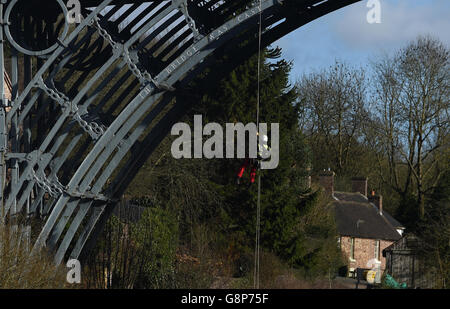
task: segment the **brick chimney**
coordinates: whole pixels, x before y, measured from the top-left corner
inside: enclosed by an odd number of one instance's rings
[[[367,197],[367,190],[368,178],[366,177],[353,177],[352,180],[352,192],[358,192]]]
[[[319,178],[320,184],[325,190],[325,194],[331,196],[333,195],[334,189],[334,178],[335,174],[334,172],[330,170],[326,171],[325,170],[319,174]]]
[[[373,204],[378,208],[380,216],[381,215],[383,215],[382,208],[382,196],[380,195],[375,195],[375,193],[376,192],[372,191],[372,196],[371,194],[368,198],[369,202]]]

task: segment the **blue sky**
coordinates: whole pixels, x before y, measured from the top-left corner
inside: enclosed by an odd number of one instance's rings
[[[381,24],[368,24],[366,17],[370,9],[366,6],[369,0],[364,0],[320,18],[289,34],[272,45],[279,45],[283,50],[283,57],[287,60],[293,60],[294,67],[291,73],[291,82],[295,82],[302,74],[328,67],[334,63],[336,58],[352,65],[367,65],[370,59],[387,53],[391,54],[408,43],[419,35],[428,34],[438,38],[448,46],[450,46],[450,0],[380,0],[381,6]]]

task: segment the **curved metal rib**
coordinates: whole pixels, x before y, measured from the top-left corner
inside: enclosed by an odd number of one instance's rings
[[[69,255],[78,259],[87,246],[88,241],[94,239],[116,198],[120,196],[136,174],[140,166],[160,142],[185,108],[180,100],[164,115],[168,105],[185,85],[207,67],[213,66],[216,52],[225,49],[227,53],[234,54],[235,65],[251,55],[252,51],[227,48],[226,43],[233,42],[233,46],[246,39],[256,52],[258,20],[260,9],[263,15],[263,26],[267,28],[263,35],[263,46],[268,45],[284,35],[310,21],[359,0],[332,1],[290,1],[264,0],[259,8],[259,1],[223,1],[213,0],[202,6],[199,1],[187,0],[148,2],[144,1],[110,0],[100,1],[86,0],[81,3],[92,8],[85,9],[86,16],[80,25],[73,29],[52,53],[39,60],[39,65],[33,77],[24,78],[23,92],[16,91],[9,111],[4,117],[4,131],[15,130],[11,144],[28,143],[33,151],[18,153],[19,147],[15,146],[13,153],[4,148],[2,156],[6,161],[2,174],[11,168],[12,180],[3,179],[2,218],[20,213],[26,203],[27,215],[38,212],[46,220],[35,243],[35,249],[46,246],[55,251],[55,259],[58,264]],[[34,133],[44,120],[52,120],[44,129],[46,134],[38,139]],[[12,70],[14,85],[18,88],[17,57],[13,55]],[[65,89],[65,84],[71,84],[70,89]],[[153,122],[163,116],[158,123]]]

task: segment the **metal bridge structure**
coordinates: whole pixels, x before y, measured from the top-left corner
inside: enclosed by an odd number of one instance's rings
[[[42,223],[35,227],[34,250],[46,247],[52,251],[58,264],[70,258],[80,259],[89,249],[112,210],[140,168],[186,110],[182,94],[186,86],[201,73],[211,77],[224,76],[228,68],[243,62],[259,50],[259,14],[262,13],[262,29],[261,46],[265,47],[309,22],[360,0],[207,0],[183,0],[161,1],[129,0],[0,0],[0,77],[1,102],[0,117],[0,221],[5,222],[21,217],[27,219],[38,217]],[[75,23],[70,23],[69,15],[79,3],[81,18]],[[226,55],[230,66],[215,67],[218,58]]]

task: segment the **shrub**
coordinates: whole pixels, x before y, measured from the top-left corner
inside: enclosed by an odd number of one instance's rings
[[[27,237],[26,228],[19,226],[2,225],[0,222],[0,288],[7,289],[45,289],[64,288],[68,287],[66,280],[67,270],[62,266],[56,266],[53,261],[51,255],[44,250],[31,254],[31,247]]]

